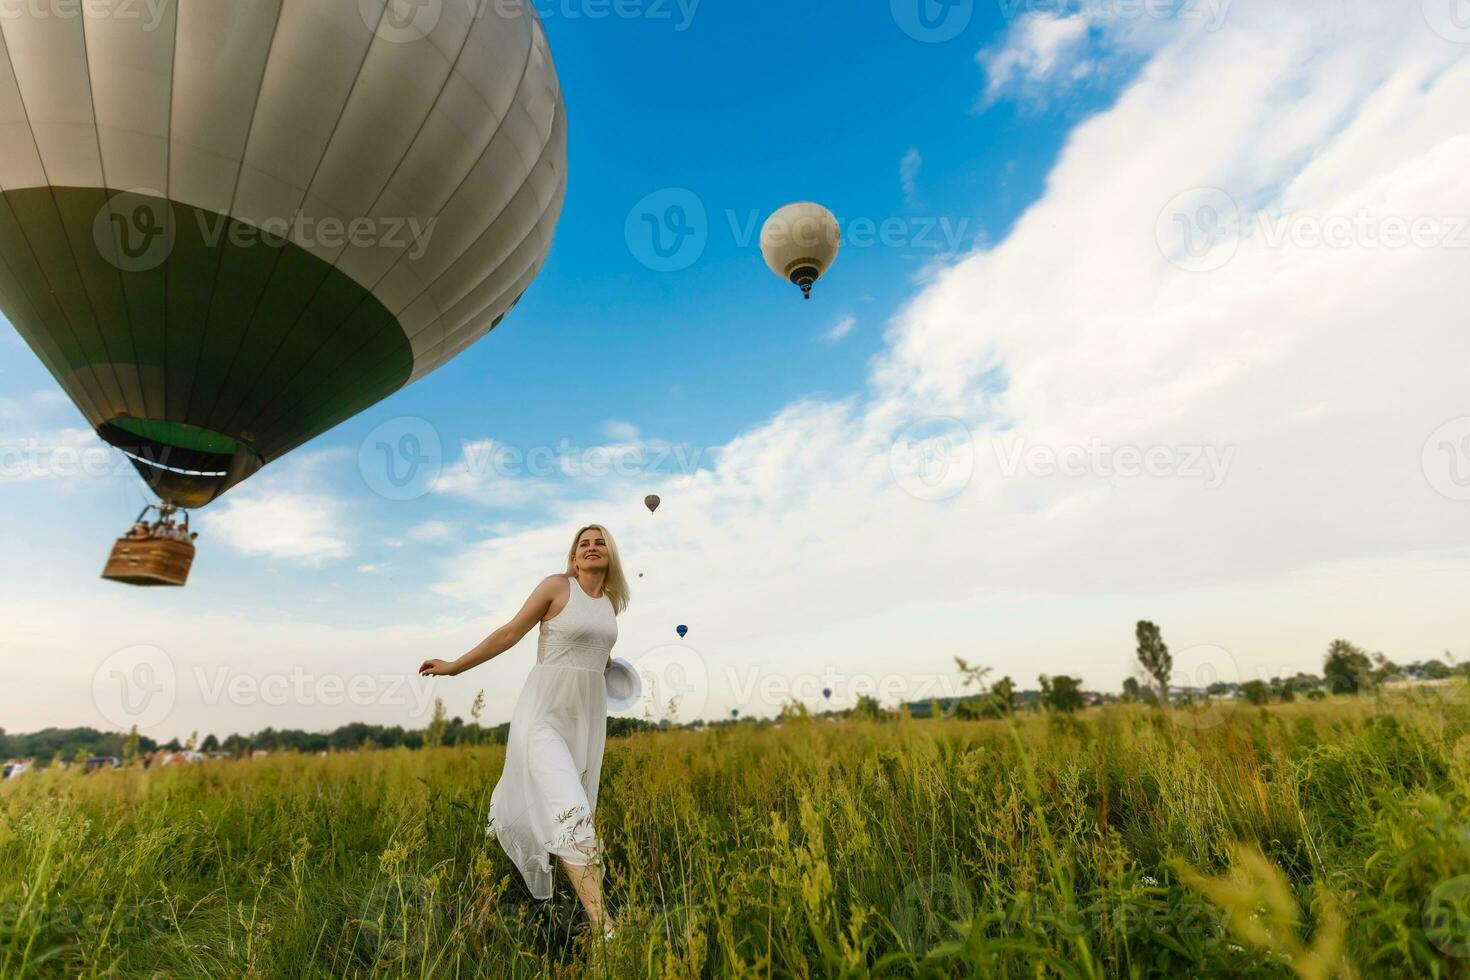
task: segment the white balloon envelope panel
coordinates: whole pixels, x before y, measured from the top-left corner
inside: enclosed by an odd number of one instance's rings
[[[497,325],[534,279],[549,251],[566,188],[566,113],[544,30],[530,1],[409,3],[399,0],[88,0],[69,18],[31,3],[0,19],[0,307],[103,439],[124,451],[161,498],[188,508],[206,504],[268,463],[445,363]]]
[[[776,275],[800,287],[805,297],[809,300],[812,287],[831,267],[835,261],[841,244],[840,228],[835,216],[823,206],[810,202],[799,202],[785,206],[774,213],[763,226],[761,237],[762,253],[768,265]]]

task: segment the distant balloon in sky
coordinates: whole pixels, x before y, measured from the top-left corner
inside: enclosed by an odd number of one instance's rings
[[[681,638],[685,637],[689,629],[687,625],[681,625],[676,626],[676,631]]]
[[[738,708],[731,710],[731,714],[732,718],[738,718],[740,712]]]
[[[768,265],[776,275],[798,286],[806,299],[810,299],[812,287],[832,266],[839,252],[841,236],[837,219],[827,208],[811,202],[800,202],[785,206],[774,213],[766,222],[761,232],[761,251]]]
[[[825,699],[830,700],[832,693],[831,688],[824,688],[822,692]]]
[[[644,501],[646,506],[651,513],[655,512],[661,503],[661,498],[657,495],[651,494],[646,496]]]

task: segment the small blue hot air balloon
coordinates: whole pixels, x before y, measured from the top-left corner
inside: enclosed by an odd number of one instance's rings
[[[824,688],[822,692],[825,699],[830,700],[832,693],[831,688]]]
[[[676,626],[676,631],[681,639],[686,635],[689,629],[687,625],[681,625]]]
[[[739,709],[737,708],[731,710],[731,714],[732,718],[738,718],[739,714]]]

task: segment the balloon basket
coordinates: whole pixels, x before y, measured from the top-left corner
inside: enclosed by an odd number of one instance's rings
[[[105,579],[135,586],[169,586],[180,587],[185,585],[197,550],[193,543],[164,538],[144,540],[119,539],[115,544],[101,576]]]

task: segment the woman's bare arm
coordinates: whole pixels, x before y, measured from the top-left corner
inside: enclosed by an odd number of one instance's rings
[[[420,666],[419,673],[425,676],[455,676],[486,662],[515,646],[546,615],[566,578],[561,575],[551,575],[539,583],[521,609],[508,623],[494,631],[473,649],[451,662],[439,660],[427,660]]]

